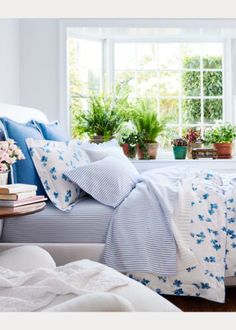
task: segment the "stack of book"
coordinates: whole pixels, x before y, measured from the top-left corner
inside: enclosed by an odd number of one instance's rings
[[[37,186],[33,185],[23,184],[12,184],[8,185],[0,186],[0,207],[15,207],[41,202],[47,200],[47,198],[43,195],[36,195]]]

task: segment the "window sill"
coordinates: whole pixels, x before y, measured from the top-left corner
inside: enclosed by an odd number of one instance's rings
[[[203,159],[190,160],[188,159],[183,160],[167,159],[158,159],[158,158],[154,160],[132,160],[132,162],[137,169],[141,172],[149,169],[160,168],[169,166],[180,167],[188,166],[214,170],[222,172],[236,172],[236,158],[228,159],[209,159],[211,158]]]

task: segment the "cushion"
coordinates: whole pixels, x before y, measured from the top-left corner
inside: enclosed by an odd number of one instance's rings
[[[57,122],[59,121],[54,121],[54,122],[46,124],[41,122],[36,122],[40,128],[45,139],[48,140],[61,141],[65,141],[69,140],[69,136],[67,136],[63,130],[62,126]]]
[[[74,140],[65,142],[42,140],[36,140],[28,138],[26,141],[28,147],[33,161],[45,190],[49,198],[54,205],[61,210],[64,211],[70,210],[74,203],[78,201],[80,193],[81,192],[78,186],[68,180],[68,178],[63,174],[66,170],[70,170],[86,164],[90,162],[86,153],[81,149],[78,141]]]
[[[107,156],[101,160],[68,171],[68,170],[64,173],[70,180],[76,184],[82,189],[89,194],[98,201],[106,205],[110,206],[115,207],[120,204],[135,186],[139,179],[139,175],[135,168],[135,172],[130,168],[123,162],[117,158],[111,156]]]
[[[19,247],[13,248],[0,252],[0,266],[15,271],[20,271],[25,272],[34,270],[36,268],[55,268],[56,266],[55,262],[49,253],[43,249],[37,246],[23,246]]]
[[[81,143],[81,147],[85,150],[91,162],[97,161],[102,159],[109,155],[118,158],[124,162],[131,170],[136,171],[136,168],[124,153],[123,150],[118,143],[117,140],[113,139],[113,140],[99,144],[92,144],[88,142],[85,142]]]
[[[37,194],[41,195],[45,193],[45,192],[38,176],[31,158],[29,154],[27,146],[25,142],[25,138],[43,139],[41,132],[37,125],[31,121],[27,123],[18,123],[7,118],[1,118],[2,129],[4,130],[5,137],[15,140],[16,144],[20,147],[25,157],[25,160],[21,160],[16,162],[12,167],[13,171],[13,176],[12,181],[15,183],[22,183],[36,185],[38,186]]]

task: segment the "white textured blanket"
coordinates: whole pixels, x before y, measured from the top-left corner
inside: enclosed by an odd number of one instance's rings
[[[78,296],[93,292],[101,292],[108,291],[114,288],[127,285],[128,279],[116,276],[106,271],[107,267],[98,263],[87,261],[89,260],[81,260],[53,269],[40,268],[29,272],[17,272],[1,267],[0,268],[0,312],[26,312],[35,311],[46,306],[54,300],[57,295],[64,295],[72,293]],[[89,262],[91,265],[87,266]]]

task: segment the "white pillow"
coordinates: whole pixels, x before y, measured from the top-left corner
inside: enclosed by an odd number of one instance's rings
[[[73,140],[64,142],[60,141],[36,140],[29,138],[26,141],[31,156],[43,186],[49,198],[54,205],[62,211],[69,211],[76,201],[77,203],[81,190],[63,174],[66,170],[70,170],[89,163],[89,159],[85,151],[81,149],[80,142]]]

